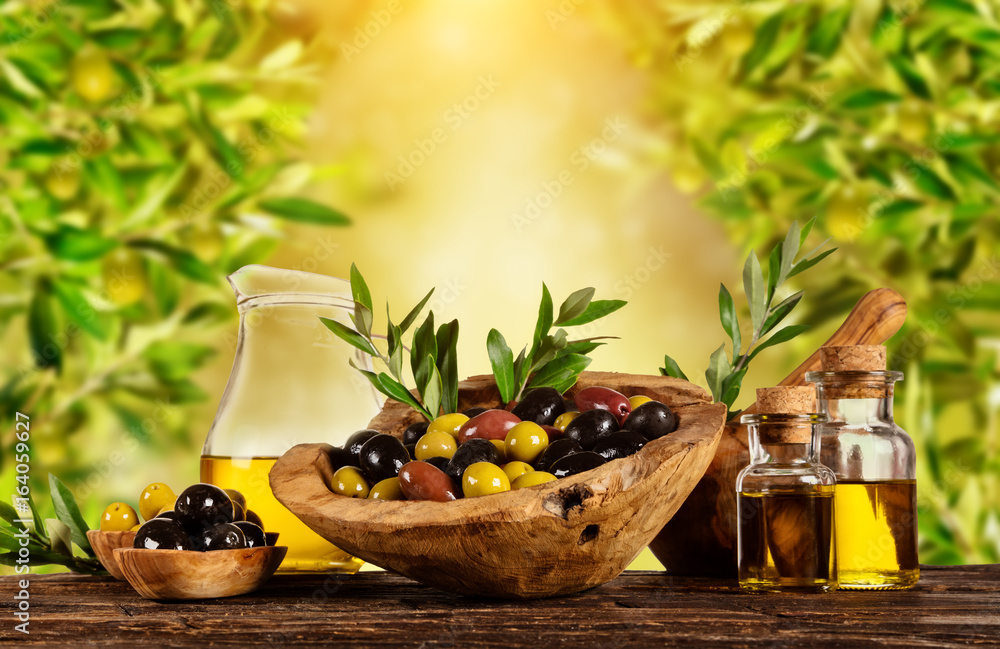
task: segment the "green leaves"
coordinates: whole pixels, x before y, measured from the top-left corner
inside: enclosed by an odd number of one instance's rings
[[[740,61],[739,70],[737,76],[737,80],[743,80],[750,76],[759,65],[768,57],[781,30],[784,19],[784,13],[778,12],[767,18],[756,30],[753,44]]]
[[[854,110],[862,110],[889,103],[895,103],[901,101],[902,97],[897,94],[884,90],[872,88],[854,91],[841,100],[841,107]]]
[[[720,283],[719,299],[719,304],[720,318],[723,328],[732,341],[733,349],[732,356],[734,361],[739,354],[742,346],[740,329],[734,302],[731,295],[724,285]]]
[[[60,343],[59,329],[49,293],[49,283],[44,280],[40,280],[29,305],[28,316],[28,327],[29,339],[36,366],[40,369],[53,368],[61,372],[63,347]]]
[[[419,400],[405,387],[403,374],[404,360],[403,335],[417,319],[433,293],[433,289],[411,310],[400,325],[393,324],[388,303],[386,307],[387,324],[386,329],[387,354],[383,355],[375,344],[372,334],[373,302],[370,289],[357,265],[351,264],[350,282],[355,311],[350,316],[355,328],[321,316],[320,321],[335,335],[366,354],[385,363],[391,374],[379,373],[357,367],[352,359],[351,365],[365,376],[380,393],[415,409],[430,421],[441,411],[448,413],[456,412],[458,407],[458,377],[457,346],[459,334],[458,320],[443,324],[435,331],[434,314],[430,311],[421,325],[414,331],[410,353],[410,366]]]
[[[587,288],[578,290],[569,296],[560,307],[558,316],[553,324],[561,325],[582,315],[587,309],[595,293],[595,288]]]
[[[743,286],[750,308],[753,326],[756,330],[763,320],[769,299],[765,292],[763,274],[759,261],[755,254],[751,251],[746,260],[743,271]]]
[[[341,323],[326,317],[320,317],[320,321],[332,332],[347,343],[368,354],[374,356],[378,356],[378,353],[371,341],[363,335]]]
[[[258,202],[258,207],[264,211],[283,219],[296,222],[332,226],[345,226],[351,223],[350,219],[344,214],[325,205],[307,199],[295,197],[265,199]]]
[[[73,542],[87,553],[93,552],[85,533],[90,529],[81,513],[71,492],[55,475],[49,474],[49,483],[52,500],[58,519],[69,528]]]
[[[513,400],[516,391],[517,383],[514,373],[513,354],[502,334],[497,329],[491,329],[487,337],[487,350],[494,376],[503,402],[508,403]]]
[[[560,328],[550,334],[551,328],[556,325],[569,327],[590,323],[622,308],[627,303],[619,300],[592,300],[596,290],[589,287],[575,291],[560,304],[558,316],[553,317],[553,301],[547,286],[543,283],[541,300],[531,345],[523,348],[516,359],[503,336],[495,328],[487,335],[487,350],[501,397],[505,403],[518,400],[526,388],[552,387],[563,393],[575,384],[580,374],[592,361],[587,355],[603,344],[596,338],[570,340],[565,329]]]
[[[929,86],[917,68],[911,62],[909,58],[899,54],[889,54],[887,59],[890,64],[910,91],[915,95],[925,100],[932,100],[932,94]]]
[[[762,338],[788,316],[802,298],[803,292],[796,292],[774,305],[775,295],[787,279],[813,266],[835,250],[829,250],[812,257],[796,261],[801,247],[812,230],[815,218],[801,228],[795,221],[783,238],[770,252],[766,285],[758,258],[754,252],[749,253],[743,269],[743,284],[751,316],[752,337],[744,352],[739,320],[734,301],[727,288],[721,284],[718,298],[721,325],[733,344],[732,360],[727,360],[724,343],[711,354],[705,374],[707,383],[715,401],[725,403],[730,409],[737,398],[750,361],[766,348],[791,340],[808,329],[808,325],[791,325],[778,331],[762,342]],[[664,366],[659,369],[661,375],[687,379],[676,361],[668,355],[664,357]]]
[[[119,245],[117,241],[104,237],[92,230],[84,230],[68,226],[64,226],[52,234],[45,237],[45,243],[52,254],[58,258],[73,261],[89,261],[99,258]]]
[[[49,484],[52,502],[57,518],[44,518],[28,492],[27,498],[29,511],[19,512],[6,502],[0,502],[0,548],[7,552],[0,552],[0,565],[14,566],[22,548],[26,548],[30,555],[32,568],[48,564],[64,566],[74,571],[96,575],[108,574],[96,559],[86,534],[89,529],[71,492],[55,475],[49,473]],[[31,526],[22,526],[14,521],[31,519]],[[74,555],[73,545],[78,547],[85,556],[81,557]]]

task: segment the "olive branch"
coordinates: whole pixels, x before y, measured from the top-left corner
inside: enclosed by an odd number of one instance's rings
[[[730,409],[738,396],[750,363],[760,352],[769,347],[792,340],[810,327],[804,324],[790,325],[778,330],[761,343],[761,340],[789,315],[802,298],[804,291],[799,291],[774,304],[776,293],[786,280],[797,275],[814,266],[834,252],[836,248],[819,252],[829,240],[825,241],[798,261],[796,259],[815,222],[814,217],[802,228],[794,221],[784,239],[771,250],[768,260],[768,272],[766,284],[761,265],[754,251],[749,253],[743,268],[743,285],[749,308],[753,333],[744,350],[740,325],[732,296],[724,284],[720,284],[719,307],[721,324],[732,344],[731,360],[726,357],[725,342],[711,354],[705,376],[715,401],[724,403]],[[676,361],[666,354],[660,374],[688,380]],[[730,410],[729,418],[736,413]]]

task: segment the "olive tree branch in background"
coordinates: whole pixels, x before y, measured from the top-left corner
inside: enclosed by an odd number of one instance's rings
[[[343,227],[350,221],[335,208],[300,196],[318,172],[298,155],[307,103],[315,92],[318,64],[329,59],[312,35],[282,32],[279,19],[260,3],[186,3],[179,7],[154,3],[137,12],[128,4],[103,2],[55,2],[41,15],[31,3],[18,3],[0,17],[0,120],[4,125],[4,151],[0,179],[0,274],[5,298],[0,305],[0,331],[16,344],[6,345],[0,388],[0,411],[29,411],[59,444],[84,428],[135,431],[153,405],[162,402],[183,410],[206,395],[190,377],[210,359],[221,338],[217,327],[235,316],[223,277],[242,266],[264,261],[279,243],[285,223]],[[192,417],[176,417],[163,424],[160,435],[140,437],[165,449],[189,443]],[[51,468],[72,484],[92,471],[83,460],[62,452]],[[23,342],[6,325],[24,322]]]
[[[733,298],[724,284],[720,285],[719,308],[721,324],[732,344],[731,360],[726,358],[724,343],[712,353],[705,375],[715,402],[723,402],[730,409],[729,419],[736,414],[731,408],[740,393],[742,382],[749,368],[749,363],[764,349],[791,340],[808,329],[806,324],[790,325],[778,330],[761,343],[761,340],[789,315],[802,298],[803,291],[797,292],[774,304],[776,294],[786,280],[814,266],[834,252],[836,247],[811,256],[825,246],[825,242],[796,262],[801,246],[805,242],[813,227],[815,219],[811,219],[803,229],[795,221],[783,240],[772,249],[768,259],[768,269],[766,285],[762,268],[755,253],[751,251],[746,260],[743,271],[743,285],[751,316],[752,335],[744,350],[740,324]],[[660,374],[688,380],[674,359],[666,354]]]

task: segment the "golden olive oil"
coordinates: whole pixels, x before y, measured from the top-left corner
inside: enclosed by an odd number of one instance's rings
[[[310,529],[274,498],[269,485],[268,474],[277,457],[236,458],[230,457],[203,456],[201,460],[201,480],[225,488],[237,489],[245,496],[248,508],[260,516],[267,532],[276,532],[280,534],[278,545],[288,546],[288,552],[280,567],[278,572],[332,572],[352,574],[358,571],[363,562],[332,545]]]
[[[901,589],[913,586],[919,580],[919,568],[917,552],[916,487],[915,480],[896,480],[879,482],[861,482],[839,481],[836,487],[836,517],[840,589]]]
[[[837,555],[835,545],[834,486],[823,486],[785,491],[771,490],[764,492],[742,492],[738,494],[740,549],[738,560],[740,585],[747,590],[763,592],[770,591],[824,592],[835,590],[837,586]]]

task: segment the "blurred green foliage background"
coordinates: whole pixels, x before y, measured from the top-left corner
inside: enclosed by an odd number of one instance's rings
[[[678,331],[692,332],[692,353],[714,349],[724,337],[713,308],[719,278],[731,283],[749,249],[769,249],[794,221],[818,216],[817,226],[840,250],[816,272],[795,279],[807,293],[796,319],[827,332],[867,289],[895,287],[911,304],[907,326],[890,344],[891,364],[907,373],[897,398],[897,418],[919,445],[921,561],[931,563],[1000,562],[1000,367],[999,132],[1000,5],[991,1],[618,2],[470,3],[424,0],[387,15],[382,2],[351,2],[349,8],[302,0],[57,0],[0,3],[0,411],[32,414],[32,473],[41,502],[50,470],[74,490],[91,524],[109,500],[135,499],[146,482],[182,475],[190,479],[234,350],[235,309],[223,276],[245,264],[265,262],[299,268],[325,228],[349,223],[335,205],[356,216],[354,227],[332,231],[345,247],[320,271],[343,274],[356,257],[377,284],[391,287],[399,266],[409,264],[392,302],[413,302],[438,278],[441,316],[486,318],[503,331],[534,316],[519,293],[553,277],[559,292],[590,284],[634,302],[597,334],[622,335],[625,347],[597,354],[594,369],[655,372],[665,351],[680,346]],[[397,171],[397,156],[412,150],[496,69],[499,90],[458,123],[433,159],[399,187],[382,185],[382,170]],[[550,159],[572,171],[561,208],[530,219],[527,235],[506,219],[556,173],[522,181],[524,162]],[[538,78],[527,94],[555,122],[593,119],[606,147],[637,164],[589,155],[589,125],[546,147],[545,123],[502,94],[521,79]],[[648,197],[649,211],[624,209],[593,221],[573,190],[605,194],[665,177],[679,198]],[[778,378],[823,339],[817,334],[771,355],[773,372],[749,378],[744,393]],[[676,236],[703,247],[682,271],[648,245]],[[622,103],[597,105],[591,97],[559,102],[589,76]],[[12,487],[12,424],[1,431],[0,492]],[[483,340],[467,334],[477,356],[459,349],[463,374],[488,371]],[[685,313],[666,311],[652,289],[688,290]],[[657,213],[675,210],[698,222],[684,230]],[[632,108],[618,132],[602,129],[625,103]],[[512,242],[526,250],[516,266],[500,254]],[[494,246],[470,245],[488,224]],[[486,308],[479,297],[512,302],[514,309]],[[518,152],[477,135],[488,127]],[[487,212],[498,195],[517,205]],[[567,245],[529,248],[558,235]],[[616,263],[595,279],[603,254]],[[416,95],[438,98],[425,105],[406,103]],[[662,321],[662,341],[645,325]],[[356,130],[383,147],[354,140]],[[608,247],[616,237],[634,247]]]

